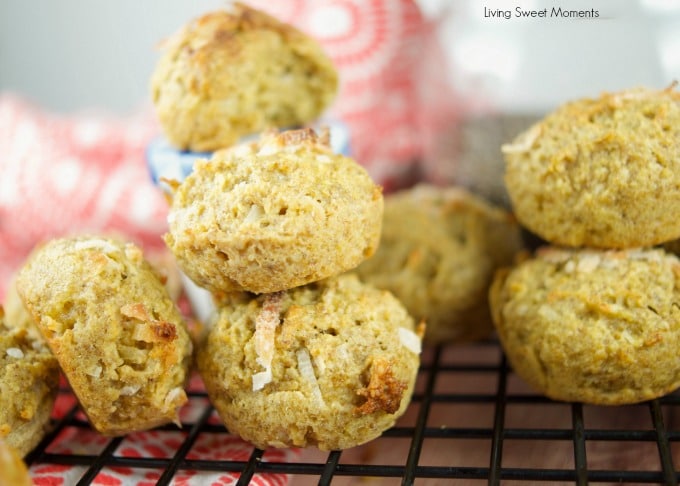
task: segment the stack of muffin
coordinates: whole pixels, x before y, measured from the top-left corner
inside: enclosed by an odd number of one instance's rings
[[[672,254],[655,247],[680,237],[680,95],[673,86],[663,90],[635,89],[567,103],[519,136],[514,142],[503,147],[506,163],[505,181],[516,216],[525,227],[549,243],[514,266],[498,272],[490,292],[492,312],[501,343],[514,370],[532,386],[552,399],[600,404],[635,403],[665,394],[680,386],[680,364],[677,351],[680,344],[680,261]]]
[[[196,161],[190,174],[183,181],[169,181],[173,188],[165,240],[182,271],[198,286],[209,291],[217,308],[205,339],[197,350],[196,361],[211,400],[229,430],[259,447],[316,446],[321,449],[344,449],[373,439],[389,428],[408,406],[416,377],[423,331],[395,297],[346,274],[375,252],[380,238],[383,203],[382,191],[356,161],[331,150],[328,132],[306,128],[278,132],[281,128],[309,124],[327,107],[337,88],[337,76],[332,65],[314,41],[296,29],[238,3],[229,11],[210,13],[188,24],[169,41],[152,79],[153,98],[166,136],[178,149],[213,151],[209,159]],[[241,137],[260,132],[259,140],[235,144]]]
[[[169,231],[165,238],[181,269],[196,283],[212,293],[219,309],[203,345],[197,350],[197,364],[212,401],[229,430],[260,447],[316,446],[322,449],[342,449],[368,441],[392,425],[408,406],[418,367],[422,332],[395,296],[361,283],[354,275],[342,275],[373,254],[379,242],[383,204],[381,190],[354,160],[332,152],[325,140],[310,129],[264,134],[259,141],[216,152],[211,159],[197,162],[192,173],[175,189],[169,213]]]

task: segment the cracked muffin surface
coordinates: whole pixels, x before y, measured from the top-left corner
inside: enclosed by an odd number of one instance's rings
[[[680,262],[675,256],[658,249],[640,250],[571,250],[546,247],[538,250],[535,256],[497,273],[490,295],[493,316],[501,343],[514,370],[532,386],[552,399],[609,405],[641,402],[666,394],[680,386],[680,366],[677,349],[680,344]]]
[[[317,447],[323,450],[346,449],[378,437],[402,415],[410,401],[418,368],[422,331],[398,300],[389,293],[360,282],[356,275],[346,274],[290,290],[257,296],[250,294],[231,295],[220,309],[215,323],[206,341],[197,351],[197,363],[211,401],[228,429],[259,447]]]
[[[0,486],[31,486],[34,484],[30,476],[26,465],[23,461],[18,450],[10,445],[0,435],[0,471],[3,471],[0,475]]]
[[[178,420],[178,410],[187,400],[184,387],[191,359],[192,345],[183,319],[157,273],[144,258],[142,250],[134,244],[113,239],[90,235],[55,239],[36,248],[18,274],[16,288],[29,313],[57,359],[62,370],[94,428],[106,435],[120,435]]]
[[[642,88],[605,94],[593,99],[587,98],[565,103],[503,148],[505,160],[505,182],[514,211],[520,223],[552,244],[575,247],[624,248],[651,246],[680,237],[680,220],[676,216],[680,210],[680,93],[672,86],[661,91]]]

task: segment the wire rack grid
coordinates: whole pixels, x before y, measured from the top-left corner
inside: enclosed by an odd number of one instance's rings
[[[602,407],[554,402],[529,390],[509,367],[497,342],[492,341],[463,345],[425,349],[415,391],[411,404],[402,418],[379,438],[364,445],[344,451],[323,452],[313,449],[299,451],[285,459],[252,447],[247,457],[210,460],[192,458],[191,452],[202,435],[227,435],[201,387],[189,390],[190,401],[200,404],[200,411],[190,420],[183,421],[179,430],[173,426],[160,427],[156,433],[178,435],[174,452],[170,457],[126,457],[117,453],[125,437],[109,438],[97,452],[53,452],[53,444],[65,429],[73,428],[93,433],[75,401],[62,417],[54,417],[54,428],[25,459],[32,466],[48,464],[80,466],[83,472],[74,484],[101,484],[100,478],[110,469],[127,468],[144,472],[151,480],[144,484],[183,484],[177,479],[188,471],[205,471],[229,473],[236,484],[324,484],[343,485],[358,484],[493,484],[677,484],[680,473],[675,465],[680,461],[680,395],[675,393],[641,404],[612,407]],[[70,397],[68,388],[59,392]]]

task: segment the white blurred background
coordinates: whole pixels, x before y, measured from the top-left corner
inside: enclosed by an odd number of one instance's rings
[[[567,99],[640,84],[661,88],[680,76],[680,0],[418,0],[424,11],[439,21],[440,35],[448,56],[448,70],[452,84],[463,94],[479,95],[502,112],[542,112]],[[131,112],[148,101],[148,79],[157,58],[156,43],[193,17],[226,4],[226,0],[143,0],[1,0],[0,5],[0,91],[17,93],[50,110],[68,112],[95,107],[118,113]],[[597,9],[598,19],[501,19],[484,17],[484,10],[540,9],[555,6],[571,9]]]

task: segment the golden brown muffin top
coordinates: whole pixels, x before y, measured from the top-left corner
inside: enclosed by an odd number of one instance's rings
[[[208,13],[190,22],[161,44],[164,51],[151,78],[152,97],[165,135],[175,147],[197,151],[211,151],[233,145],[243,136],[261,131],[269,127],[283,128],[303,125],[317,119],[334,99],[338,86],[338,76],[333,64],[316,41],[297,29],[255,9],[236,3],[232,9]]]
[[[675,215],[680,207],[680,94],[673,85],[663,90],[640,88],[604,94],[597,98],[585,98],[566,103],[502,148],[506,161],[505,182],[518,220],[530,230],[554,244],[606,248],[629,248],[654,245],[680,237],[680,225]]]

